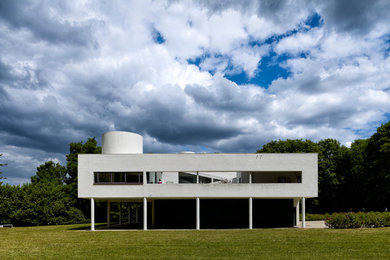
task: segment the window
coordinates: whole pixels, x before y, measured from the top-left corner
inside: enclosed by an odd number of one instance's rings
[[[212,178],[208,177],[199,176],[199,183],[211,183],[212,182]]]
[[[143,172],[94,172],[94,184],[131,184],[142,185],[143,183]]]
[[[117,173],[112,173],[114,177],[113,180],[113,182],[117,183],[121,183],[125,182],[125,173],[119,172]]]
[[[291,181],[290,177],[284,176],[279,176],[278,179],[278,183],[291,183]]]
[[[143,173],[135,172],[127,172],[125,178],[126,176],[126,183],[142,183],[143,181]]]
[[[179,172],[179,183],[184,184],[190,184],[197,183],[197,173],[195,172]]]
[[[298,171],[290,171],[292,172],[286,171],[276,171],[274,172],[251,172],[251,183],[302,183],[302,172]]]
[[[147,183],[152,184],[161,184],[162,182],[162,172],[147,172]]]
[[[104,172],[100,173],[95,173],[95,177],[96,175],[97,177],[95,182],[101,182],[103,183],[108,182],[106,183],[111,182],[111,173]]]

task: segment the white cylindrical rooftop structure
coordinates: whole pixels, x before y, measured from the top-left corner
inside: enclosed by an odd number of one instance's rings
[[[102,154],[126,154],[143,153],[143,137],[140,135],[135,133],[122,131],[111,131],[103,134],[102,137]]]

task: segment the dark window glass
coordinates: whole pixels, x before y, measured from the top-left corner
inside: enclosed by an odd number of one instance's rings
[[[197,183],[197,175],[196,173],[180,172],[179,173],[179,183],[187,184],[188,183]]]
[[[211,183],[211,178],[207,177],[200,176],[199,178],[199,182],[202,183]]]
[[[114,175],[113,182],[118,183],[126,182],[125,181],[125,173],[121,173],[121,172],[119,173],[113,173]]]
[[[94,183],[97,184],[127,184],[125,183],[132,184],[143,184],[143,176],[142,178],[143,173],[141,172],[94,172]]]
[[[130,172],[126,173],[126,182],[129,183],[142,183],[143,181],[143,173],[141,172]]]
[[[291,183],[291,181],[290,177],[282,176],[280,177],[278,177],[278,183]]]
[[[97,175],[99,175],[98,183],[106,183],[111,182],[111,173],[103,172],[101,172]]]

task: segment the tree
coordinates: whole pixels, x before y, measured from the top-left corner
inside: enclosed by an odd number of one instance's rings
[[[309,140],[296,139],[296,140],[287,139],[287,140],[272,141],[264,145],[261,149],[257,150],[257,153],[318,153],[319,149],[317,144]]]
[[[36,175],[31,177],[31,182],[34,183],[51,183],[59,185],[63,185],[65,183],[66,169],[65,167],[60,165],[59,163],[54,163],[53,161],[49,161],[44,164],[37,167],[37,171]]]
[[[79,142],[70,144],[70,153],[66,157],[67,163],[66,170],[67,174],[66,181],[67,185],[66,186],[67,192],[73,200],[75,207],[83,211],[84,215],[87,216],[91,213],[89,209],[90,205],[87,200],[82,199],[78,199],[77,190],[77,185],[78,163],[78,154],[97,154],[101,153],[101,147],[98,146],[95,138],[89,138],[85,143]],[[97,208],[99,206],[97,203]]]
[[[343,178],[341,182],[338,194],[339,198],[340,206],[341,207],[340,211],[359,211],[363,209],[363,208],[367,208],[366,204],[366,200],[369,195],[369,188],[366,181],[367,180],[367,176],[365,151],[368,143],[368,139],[358,139],[352,143],[350,148],[344,156],[342,165],[344,173]]]
[[[390,209],[390,120],[389,122],[379,127],[376,132],[369,138],[365,153],[366,161],[367,179],[363,180],[368,183],[371,193],[368,201],[367,202],[367,207],[373,208],[380,210]]]
[[[339,210],[342,199],[343,198],[339,196],[340,186],[344,179],[345,163],[345,157],[348,153],[348,148],[341,146],[337,140],[333,139],[325,139],[318,142],[319,149],[318,166],[319,170],[318,174],[319,182],[319,195],[318,199],[321,206],[321,211],[330,212]]]
[[[49,182],[36,182],[29,184],[25,184],[21,186],[16,186],[6,185],[0,186],[0,222],[7,223],[12,223],[16,225],[53,225],[77,223],[85,223],[86,221],[82,212],[73,206],[71,198],[64,190],[64,186]]]
[[[66,155],[67,165],[67,178],[66,182],[69,184],[77,182],[77,174],[78,158],[78,154],[94,154],[101,153],[101,147],[97,146],[97,142],[96,142],[95,138],[88,138],[88,140],[83,144],[82,142],[72,143],[70,145],[70,151],[68,155]]]
[[[2,185],[3,182],[1,181],[2,179],[6,179],[6,177],[2,176],[2,171],[0,171],[0,185]],[[4,164],[0,163],[0,167],[5,166],[8,164]],[[2,155],[3,154],[0,154],[0,158]]]

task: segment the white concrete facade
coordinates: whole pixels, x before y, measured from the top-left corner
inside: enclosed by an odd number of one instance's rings
[[[100,154],[79,154],[78,165],[78,197],[83,198],[141,198],[145,197],[152,198],[193,198],[197,197],[204,198],[288,198],[317,197],[318,191],[317,154],[120,154],[116,155]],[[302,172],[302,183],[230,183],[182,184],[168,183],[161,185],[147,184],[145,179],[142,185],[94,185],[94,172],[142,172],[144,177],[149,172],[157,171],[162,172],[221,172],[225,171],[250,172],[282,172]]]
[[[78,159],[78,198],[91,199],[91,207],[94,199],[115,201],[126,200],[142,201],[144,205],[144,229],[147,229],[147,201],[155,199],[196,199],[196,228],[200,229],[199,215],[201,199],[248,199],[249,207],[249,228],[252,228],[252,199],[271,198],[294,199],[294,207],[298,206],[298,200],[302,199],[302,213],[304,217],[304,198],[318,197],[318,175],[317,154],[228,154],[215,153],[211,154],[184,153],[174,154],[142,154],[142,136],[131,133],[116,131],[103,134],[103,154],[79,154]],[[139,183],[98,183],[94,177],[96,173],[138,173]],[[194,175],[195,183],[179,183],[179,172],[183,172],[189,176]],[[224,174],[233,181],[222,181],[206,183],[200,183],[200,178],[214,178],[223,179]],[[147,181],[152,176],[157,180],[154,184]],[[275,180],[286,180],[287,177],[290,183],[279,183]],[[231,178],[232,173],[236,173],[237,178]],[[234,183],[240,179],[243,183]]]

